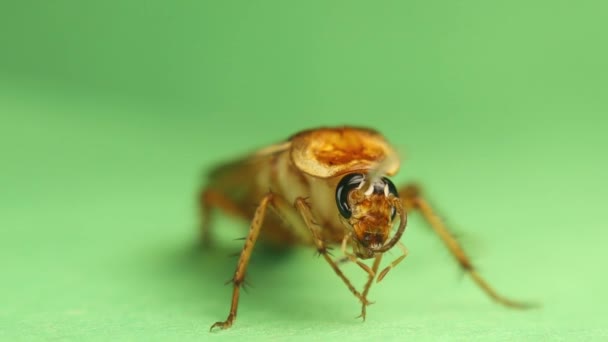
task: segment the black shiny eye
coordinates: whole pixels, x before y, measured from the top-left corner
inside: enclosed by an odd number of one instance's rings
[[[382,179],[384,183],[388,185],[388,189],[389,193],[394,195],[394,196],[398,198],[399,196],[397,190],[397,189],[395,186],[388,178],[384,177]],[[391,220],[395,220],[394,219],[396,215],[396,210],[393,206],[391,213]]]
[[[351,217],[352,213],[351,209],[348,203],[348,196],[351,191],[359,186],[364,180],[364,175],[357,173],[353,173],[345,176],[341,179],[337,186],[336,191],[336,203],[340,213],[343,217],[347,219]]]
[[[399,197],[397,190],[397,189],[395,186],[388,178],[384,177],[382,179],[388,186],[389,193],[393,194],[395,197]]]

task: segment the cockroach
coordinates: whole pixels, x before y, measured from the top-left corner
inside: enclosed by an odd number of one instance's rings
[[[264,148],[248,156],[215,168],[209,173],[208,182],[200,193],[199,199],[202,218],[201,239],[208,244],[210,231],[210,212],[215,208],[248,221],[250,225],[232,280],[233,290],[229,314],[225,320],[214,323],[209,330],[230,328],[236,319],[240,292],[254,247],[259,238],[284,246],[301,245],[314,247],[362,305],[360,317],[365,318],[369,291],[374,281],[379,282],[408,255],[408,250],[400,241],[407,224],[408,212],[419,212],[442,241],[461,267],[486,294],[497,302],[509,307],[523,308],[529,305],[511,300],[497,293],[479,274],[459,243],[430,206],[418,186],[409,183],[397,188],[388,177],[395,175],[401,165],[394,149],[380,133],[371,129],[345,126],[320,128],[302,131],[290,137],[287,141]],[[360,292],[340,269],[340,263],[348,261],[357,264],[367,275],[367,281]],[[394,247],[400,249],[400,255],[379,271],[383,254]],[[343,257],[335,259],[327,252],[331,244],[340,246]],[[373,259],[371,267],[361,260]]]

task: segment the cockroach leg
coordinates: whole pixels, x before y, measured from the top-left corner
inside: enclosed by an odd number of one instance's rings
[[[326,247],[317,230],[313,223],[313,217],[309,206],[304,199],[300,197],[295,200],[295,206],[313,236],[314,242],[317,249],[337,275],[338,275],[349,289],[360,301],[364,306],[369,304],[366,298],[362,296],[360,292],[356,290],[348,278],[344,274],[336,263],[329,255]]]
[[[213,208],[219,208],[228,214],[238,216],[247,219],[247,214],[236,204],[221,192],[208,188],[200,192],[199,198],[200,214],[202,216],[200,228],[200,240],[203,246],[207,247],[211,242],[210,230],[211,222],[211,216]]]
[[[232,280],[233,286],[233,291],[230,311],[226,320],[222,322],[216,322],[209,328],[212,330],[217,327],[224,329],[229,328],[233,323],[236,317],[238,305],[240,286],[243,284],[248,264],[255,244],[260,232],[268,206],[273,204],[276,194],[272,193],[268,193],[263,197],[254,214],[249,231],[239,258],[235,272]]]
[[[347,259],[355,263],[366,272],[369,276],[373,278],[375,276],[375,272],[368,266],[359,260],[358,260],[354,254],[348,252],[347,249],[347,244],[351,237],[350,235],[345,235],[341,245],[341,250]],[[338,259],[337,263],[341,263],[343,261]]]
[[[376,282],[380,282],[387,274],[390,270],[394,268],[402,261],[407,257],[408,253],[408,249],[400,242],[398,242],[397,245],[401,250],[403,254],[394,260],[385,268],[380,272],[376,281]]]
[[[373,280],[381,262],[383,254],[379,253],[374,256],[374,262],[372,266],[372,273],[370,273],[367,281],[364,287],[364,290],[362,295],[366,300],[366,304],[362,304],[361,314],[357,317],[362,319],[365,322],[366,314],[366,307],[373,303],[367,301],[367,296],[370,290],[373,283]]]
[[[407,211],[415,210],[421,213],[434,231],[437,234],[465,272],[469,274],[475,283],[491,298],[498,303],[508,307],[519,308],[527,308],[535,306],[534,304],[521,303],[507,298],[497,293],[479,274],[475,269],[470,259],[456,239],[443,222],[434,212],[432,208],[420,194],[420,189],[414,185],[406,185],[399,190],[400,196]]]

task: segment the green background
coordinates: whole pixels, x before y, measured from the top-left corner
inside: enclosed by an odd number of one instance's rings
[[[606,226],[608,121],[608,7],[604,1],[384,1],[380,2],[280,1],[119,1],[56,1],[2,3],[0,9],[0,340],[286,340],[608,340]],[[239,317],[231,330],[209,334],[209,326],[227,315],[231,288],[222,284],[231,276],[236,261],[225,256],[236,251],[247,224],[224,217],[215,222],[219,246],[205,253],[195,248],[197,216],[194,199],[204,171],[219,162],[282,139],[303,128],[342,123],[378,128],[404,154],[404,166],[394,182],[419,181],[473,256],[482,272],[499,291],[515,298],[540,302],[542,309],[516,312],[491,303],[457,268],[447,252],[418,218],[413,218],[403,238],[411,256],[371,291],[367,322],[356,321],[360,306],[323,261],[304,248],[288,254],[255,254],[249,274],[254,287],[242,297]],[[351,275],[361,273],[350,264],[344,268]]]

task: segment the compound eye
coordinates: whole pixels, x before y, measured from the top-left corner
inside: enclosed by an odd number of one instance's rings
[[[399,197],[396,186],[390,181],[390,179],[383,177],[382,179],[388,186],[389,193],[393,194],[395,197]]]
[[[388,186],[388,192],[398,198],[399,196],[397,190],[397,189],[395,186],[388,178],[384,177],[382,179],[384,183]],[[396,215],[396,211],[394,207],[393,206],[391,213],[391,221],[394,220],[394,219]]]
[[[364,174],[354,173],[353,174],[349,174],[343,177],[338,184],[336,190],[336,203],[340,213],[343,217],[347,219],[352,216],[352,210],[348,203],[348,196],[350,192],[354,189],[359,187],[364,180]]]

